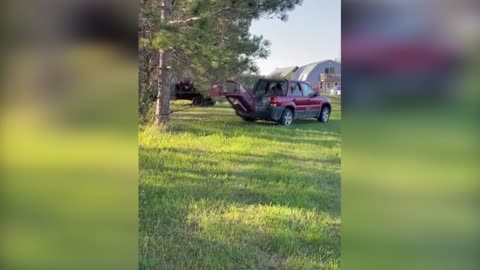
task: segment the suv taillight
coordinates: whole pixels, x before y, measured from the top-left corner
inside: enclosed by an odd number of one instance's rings
[[[271,97],[271,98],[270,102],[271,106],[276,106],[280,104],[280,102],[277,97]]]

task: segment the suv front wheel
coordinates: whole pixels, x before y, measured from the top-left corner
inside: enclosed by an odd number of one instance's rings
[[[285,109],[283,112],[281,117],[279,123],[285,126],[289,126],[293,123],[294,117],[293,113],[291,109]]]
[[[324,106],[321,111],[320,115],[318,119],[320,122],[324,122],[325,123],[329,121],[330,113],[330,108],[326,106]]]

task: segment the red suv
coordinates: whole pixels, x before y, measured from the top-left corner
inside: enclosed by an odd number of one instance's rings
[[[295,119],[315,118],[322,122],[328,122],[331,110],[331,104],[329,99],[318,94],[313,89],[307,82],[287,80],[265,79],[260,79],[255,85],[252,91],[248,92],[243,89],[238,89],[231,93],[226,93],[225,96],[234,109],[237,115],[246,121],[253,121],[258,119],[265,120],[276,121],[283,125],[288,126],[292,124]]]

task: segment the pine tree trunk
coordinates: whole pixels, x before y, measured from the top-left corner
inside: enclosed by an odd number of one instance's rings
[[[156,108],[156,112],[155,125],[161,126],[167,123],[169,119],[169,105],[170,99],[171,77],[171,61],[172,59],[171,52],[161,50],[159,53],[158,78],[158,82],[157,86],[158,90]],[[161,18],[163,22],[167,22],[171,19],[172,13],[172,9],[171,0],[162,0],[161,9]]]
[[[169,66],[171,59],[171,53],[167,52],[159,52],[159,61],[158,84],[158,91],[156,109],[156,125],[162,125],[167,123],[169,119],[169,109],[171,81],[170,75],[171,73]]]

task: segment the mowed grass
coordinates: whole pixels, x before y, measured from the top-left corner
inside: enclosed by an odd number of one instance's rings
[[[296,121],[292,127],[285,127],[269,122],[246,123],[241,120],[227,104],[219,104],[214,107],[194,108],[174,114],[167,131],[159,131],[152,127],[141,127],[139,133],[140,176],[139,191],[139,264],[142,269],[340,269],[340,149],[341,141],[340,130],[341,106],[339,97],[331,97],[334,109],[330,123],[323,124],[313,119]]]

